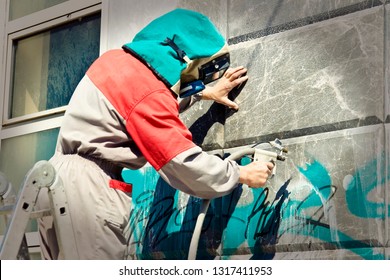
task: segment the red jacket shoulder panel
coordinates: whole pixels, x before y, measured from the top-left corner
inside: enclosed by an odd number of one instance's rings
[[[106,97],[124,119],[126,119],[133,107],[147,95],[156,90],[169,90],[162,81],[158,80],[151,70],[147,68],[144,64],[130,54],[123,50],[119,49],[109,51],[105,53],[94,62],[86,73],[91,80],[96,86]]]
[[[193,142],[191,133],[179,118],[177,102],[173,102],[171,96],[165,92],[154,92],[143,99],[134,109],[130,115],[126,125],[127,130],[143,154],[151,165],[158,170],[179,154],[195,146]]]

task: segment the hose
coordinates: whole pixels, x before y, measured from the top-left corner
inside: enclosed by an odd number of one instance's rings
[[[190,244],[188,256],[188,260],[196,260],[196,257],[198,249],[198,245],[200,237],[201,231],[205,217],[209,207],[211,200],[207,199],[203,199],[201,204],[200,211],[198,215],[194,230]],[[246,148],[234,153],[227,157],[227,159],[232,160],[236,160],[246,155],[254,154],[255,150],[255,148]]]

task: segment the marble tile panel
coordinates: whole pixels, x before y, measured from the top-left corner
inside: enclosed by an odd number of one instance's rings
[[[265,136],[271,138],[276,135],[285,138],[377,123],[384,119],[383,104],[384,81],[383,40],[383,6],[337,18],[332,20],[231,46],[232,50],[232,65],[246,65],[250,79],[236,99],[241,109],[226,120],[225,131],[225,147],[232,147],[253,143]]]
[[[321,0],[280,0],[276,1],[238,0],[228,0],[228,7],[229,38],[233,38],[234,41],[238,41],[248,37],[252,37],[265,36],[271,34],[321,21],[330,19],[335,17],[381,5],[382,1],[342,0],[323,1]],[[242,35],[246,35],[242,38],[235,38]]]
[[[226,121],[226,109],[222,105],[209,101],[202,101],[195,104],[186,111],[180,114],[181,119],[189,129],[193,136],[193,141],[204,149],[210,151],[216,149],[220,149],[224,147],[225,139],[225,130],[224,125]]]
[[[390,5],[385,5],[385,56],[384,58],[385,60],[385,110],[386,122],[389,123],[390,121],[390,50]],[[389,3],[389,1],[386,2]]]
[[[347,249],[355,254],[361,254],[360,250],[364,248],[364,259],[384,259],[374,248],[383,247],[386,241],[385,233],[387,206],[385,197],[388,173],[385,172],[384,143],[384,125],[371,126],[296,138],[282,141],[289,150],[288,160],[278,163],[275,177],[269,181],[264,189],[251,189],[245,186],[224,198],[222,212],[226,209],[234,209],[227,213],[221,215],[227,219],[223,237],[222,255],[238,255],[253,254],[255,258],[273,258],[274,250],[298,253],[302,251]]]

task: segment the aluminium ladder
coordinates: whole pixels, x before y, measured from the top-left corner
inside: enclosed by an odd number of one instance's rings
[[[12,216],[8,224],[4,238],[1,246],[0,257],[1,260],[12,260],[28,258],[28,249],[26,245],[25,232],[29,219],[37,219],[46,216],[52,216],[59,246],[59,251],[63,259],[79,259],[70,215],[66,196],[60,176],[56,176],[55,168],[47,161],[38,161],[30,170],[26,175],[22,184],[17,201],[13,209]],[[50,209],[36,210],[35,208],[40,191],[46,187],[48,196],[50,203]]]

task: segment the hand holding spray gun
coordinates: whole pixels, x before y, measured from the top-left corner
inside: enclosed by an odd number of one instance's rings
[[[277,151],[271,151],[260,149],[255,148],[256,145],[252,147],[243,149],[230,155],[227,159],[236,160],[248,155],[253,155],[253,162],[261,161],[266,162],[270,162],[274,165],[272,170],[272,174],[268,177],[271,178],[275,175],[276,169],[276,160],[285,161],[286,157],[285,154],[288,152],[286,148],[282,146],[282,142],[278,139],[273,140],[275,141],[267,142]],[[195,260],[197,252],[200,235],[204,219],[210,204],[210,200],[203,200],[201,206],[191,241],[189,250],[188,259],[191,260]]]
[[[267,162],[268,161],[272,163],[273,163],[274,167],[272,171],[271,178],[275,175],[276,171],[276,162],[277,160],[281,161],[285,161],[286,157],[285,155],[286,153],[287,155],[288,151],[284,146],[283,148],[281,141],[277,138],[273,141],[269,142],[269,143],[273,149],[274,148],[276,152],[260,149],[255,149],[254,156],[254,161],[263,161]]]

